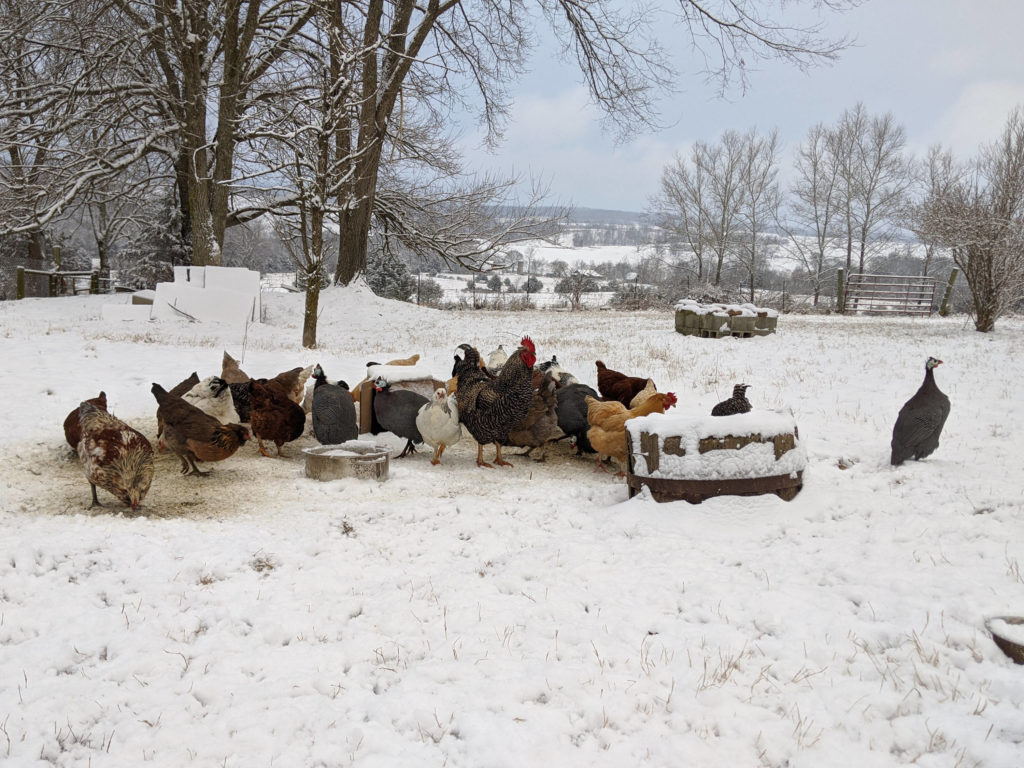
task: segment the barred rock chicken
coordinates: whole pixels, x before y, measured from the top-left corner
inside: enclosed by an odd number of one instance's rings
[[[556,391],[558,423],[559,428],[574,441],[577,454],[595,453],[587,437],[590,425],[587,419],[588,407],[586,401],[587,396],[597,401],[599,393],[591,387],[581,383],[574,383],[562,387]]]
[[[150,389],[158,403],[157,417],[164,423],[163,442],[170,451],[176,454],[181,462],[181,474],[204,475],[209,473],[199,470],[195,463],[219,461],[232,456],[250,437],[249,429],[239,424],[222,424],[216,419],[180,397],[170,394],[155,382]]]
[[[629,376],[618,371],[608,369],[602,361],[598,360],[595,364],[597,368],[597,388],[604,400],[617,400],[628,408],[630,403],[636,395],[646,387],[650,379],[643,377]]]
[[[725,416],[746,413],[751,411],[752,407],[745,394],[750,385],[743,384],[736,384],[733,389],[733,393],[731,397],[716,404],[711,411],[711,416]]]
[[[510,431],[525,419],[533,401],[531,374],[536,359],[534,342],[528,337],[524,337],[519,347],[508,359],[495,379],[490,379],[480,366],[479,352],[469,344],[463,344],[458,347],[465,352],[463,358],[456,356],[452,374],[457,381],[457,400],[461,420],[478,444],[477,466],[494,467],[483,460],[483,444],[494,443],[496,451],[496,465],[513,466],[501,458],[501,445],[508,443]]]
[[[455,444],[461,439],[462,431],[457,404],[457,397],[453,394],[449,395],[442,386],[435,390],[433,399],[421,407],[416,418],[416,425],[424,441],[435,450],[430,464],[439,465],[444,449]]]
[[[559,383],[550,368],[538,377],[534,371],[534,392],[531,407],[525,419],[510,431],[508,445],[528,448],[520,455],[529,455],[535,448],[541,448],[541,453],[537,461],[545,461],[547,448],[550,442],[566,436],[558,424],[557,401],[556,391]]]
[[[935,357],[929,357],[926,362],[926,371],[924,381],[913,397],[904,404],[899,413],[893,431],[891,443],[891,465],[899,465],[909,458],[917,460],[927,457],[937,449],[941,433],[950,411],[950,402],[947,396],[938,388],[934,378],[934,368],[943,363]]]
[[[355,408],[347,383],[341,380],[333,384],[328,382],[326,374],[318,363],[312,371],[315,382],[310,410],[314,435],[321,444],[335,445],[358,438]]]
[[[598,456],[596,470],[608,471],[603,462],[604,455],[617,459],[621,467],[627,467],[627,447],[625,433],[625,422],[630,419],[655,413],[661,413],[675,405],[677,400],[674,393],[655,393],[636,408],[628,409],[618,401],[612,400],[602,402],[590,397],[585,398],[588,408],[588,421],[591,426],[586,435]],[[616,475],[622,476],[625,472],[621,470]]]
[[[77,450],[77,446],[81,439],[81,428],[79,424],[81,405],[70,412],[66,418],[63,425],[66,440],[73,450]],[[103,411],[107,411],[107,402],[105,392],[101,391],[97,397],[85,401],[96,407]]]
[[[216,418],[223,424],[234,423],[239,423],[239,416],[234,406],[230,389],[227,381],[220,377],[212,376],[204,379],[185,393],[182,398]]]
[[[178,397],[182,396],[200,382],[197,372],[193,371],[190,376],[175,385],[168,393]],[[163,421],[159,414],[158,408],[157,419],[157,433],[158,443],[157,450],[162,453],[165,448],[164,442],[162,438],[164,427]]]
[[[415,453],[415,443],[425,442],[417,426],[417,417],[421,408],[429,402],[428,398],[410,390],[400,389],[392,389],[390,383],[382,377],[378,377],[374,382],[373,410],[376,421],[380,426],[382,431],[388,431],[408,441],[397,458],[402,458],[411,453]]]
[[[81,438],[77,445],[77,450],[85,475],[91,486],[92,494],[92,506],[100,506],[96,492],[97,485],[109,492],[127,506],[136,509],[150,488],[154,473],[154,453],[151,445],[145,436],[127,424],[86,400],[80,405],[79,414]]]
[[[286,443],[298,439],[304,431],[306,414],[300,405],[290,398],[280,386],[273,386],[268,379],[256,379],[249,382],[250,416],[250,424],[253,436],[257,438],[259,452],[266,457],[271,457],[263,443],[264,439],[273,442],[277,448],[277,456],[283,457],[282,446]]]

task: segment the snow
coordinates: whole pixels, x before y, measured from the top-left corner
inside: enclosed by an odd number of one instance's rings
[[[676,303],[674,309],[678,311],[687,311],[697,315],[735,316],[754,317],[759,315],[763,317],[778,317],[778,313],[775,309],[758,307],[750,303],[738,304],[729,304],[719,303],[703,304],[692,299],[684,299]]]
[[[0,302],[0,391],[7,395],[0,446],[0,763],[15,766],[557,766],[976,766],[1014,768],[1024,764],[1024,672],[993,643],[984,619],[1024,613],[1024,513],[1021,457],[1024,408],[1015,388],[1024,373],[1024,321],[1002,319],[995,334],[976,334],[964,317],[919,319],[788,316],[779,333],[755,339],[704,339],[676,334],[670,312],[445,312],[380,300],[362,288],[330,288],[322,297],[317,351],[301,349],[302,294],[264,294],[265,323],[107,322],[99,317],[107,296]],[[478,469],[474,441],[462,440],[431,467],[429,450],[392,462],[388,481],[305,479],[302,448],[316,445],[309,433],[285,447],[286,459],[263,458],[251,443],[203,477],[183,477],[171,455],[159,454],[152,488],[135,515],[100,490],[103,509],[89,509],[90,489],[62,436],[61,421],[81,400],[105,390],[113,413],[155,439],[155,406],[149,385],[218,373],[225,347],[256,377],[320,362],[334,376],[358,382],[366,362],[421,354],[426,369],[445,373],[460,342],[488,350],[529,333],[539,353],[594,386],[596,358],[678,394],[680,412],[704,413],[746,381],[755,412],[792,411],[808,456],[804,488],[790,503],[771,495],[659,504],[643,493],[629,500],[625,483],[558,443],[543,464],[510,455],[514,468]],[[940,446],[926,461],[888,466],[889,440],[897,411],[919,386],[929,354],[946,361],[935,377],[953,403]],[[384,434],[375,437],[397,454],[406,441]]]
[[[413,365],[390,365],[382,364],[366,366],[366,377],[373,381],[381,377],[390,384],[435,379],[443,379],[435,374],[427,365],[420,363]]]

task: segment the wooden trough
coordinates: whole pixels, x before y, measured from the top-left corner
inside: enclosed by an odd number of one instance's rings
[[[389,475],[389,452],[386,446],[380,446],[368,441],[351,440],[337,445],[323,445],[302,449],[305,456],[305,477],[325,481],[346,478],[372,479],[382,481],[387,480]]]
[[[630,498],[646,487],[657,502],[683,500],[695,504],[718,495],[757,495],[771,493],[786,501],[793,500],[802,486],[806,455],[796,425],[784,414],[775,414],[766,418],[762,413],[752,420],[748,414],[724,417],[665,418],[663,413],[629,421],[626,435],[628,459],[627,482]],[[712,435],[702,433],[709,431],[719,432],[724,425],[734,426],[736,434]],[[759,422],[762,427],[759,432],[743,428]],[[737,453],[752,444],[758,448],[743,454]],[[723,455],[721,451],[736,452],[733,456]]]

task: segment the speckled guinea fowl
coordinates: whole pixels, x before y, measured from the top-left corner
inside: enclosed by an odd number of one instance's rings
[[[942,429],[950,411],[950,400],[938,387],[934,378],[934,368],[943,363],[935,357],[929,357],[926,362],[926,369],[924,381],[911,399],[906,402],[899,412],[893,431],[891,445],[891,464],[900,465],[909,458],[920,459],[927,457],[937,449]]]
[[[346,382],[340,380],[336,383],[327,382],[326,374],[318,363],[314,368],[312,374],[316,382],[313,390],[311,413],[314,435],[321,444],[334,445],[359,438],[354,403]]]
[[[714,406],[711,412],[711,416],[723,416],[746,413],[751,411],[752,407],[745,394],[750,385],[738,384],[734,385],[732,397],[726,400],[720,402]]]

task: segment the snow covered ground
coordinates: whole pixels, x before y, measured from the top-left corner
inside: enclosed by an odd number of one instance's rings
[[[105,296],[0,303],[0,387],[5,403],[0,443],[0,764],[16,766],[452,766],[458,768],[638,766],[976,766],[1014,768],[1024,764],[1024,673],[992,643],[985,617],[1024,614],[1024,505],[1021,498],[1024,407],[1015,392],[1024,372],[1024,321],[1002,320],[996,334],[978,335],[963,318],[915,320],[782,316],[773,337],[713,340],[675,334],[670,313],[449,313],[379,300],[362,288],[334,289],[323,296],[319,351],[300,348],[301,295],[267,294],[266,324],[246,327],[178,322],[107,324],[98,319]],[[625,485],[559,445],[543,464],[513,457],[514,469],[479,469],[468,437],[431,467],[427,450],[393,463],[388,482],[304,479],[299,448],[314,443],[309,435],[286,447],[287,459],[262,458],[251,444],[201,478],[179,476],[175,459],[163,455],[140,514],[131,517],[101,490],[105,509],[89,510],[89,487],[63,441],[61,422],[76,403],[105,389],[112,411],[153,438],[156,412],[149,384],[218,373],[225,348],[257,377],[320,361],[331,378],[360,381],[367,361],[413,354],[444,379],[458,343],[511,347],[524,332],[586,383],[595,384],[595,362],[647,376],[679,396],[679,412],[706,413],[742,380],[756,409],[793,409],[809,457],[804,488],[791,503],[772,496],[715,498],[695,506],[627,497]],[[895,414],[920,384],[929,354],[945,360],[936,377],[953,407],[936,455],[895,469],[888,465],[888,443]],[[395,453],[405,441],[384,435]]]

